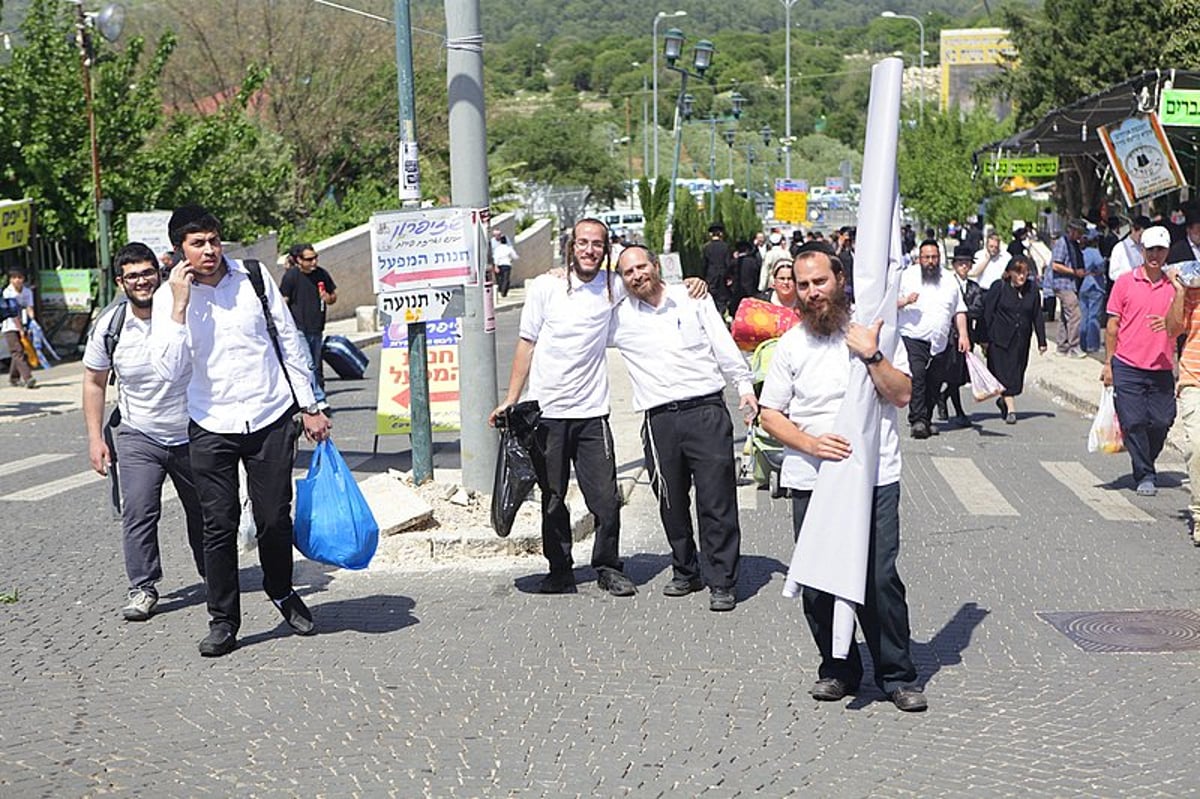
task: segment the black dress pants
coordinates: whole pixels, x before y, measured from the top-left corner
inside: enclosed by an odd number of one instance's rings
[[[900,687],[911,687],[918,677],[910,652],[910,631],[905,587],[896,568],[899,545],[899,515],[900,483],[874,488],[864,604],[857,609],[858,623],[873,661],[876,684],[886,695]],[[819,678],[836,678],[856,687],[863,677],[863,664],[857,646],[851,643],[847,659],[833,658],[832,649],[834,596],[805,586],[802,593],[804,613],[821,655]],[[792,490],[794,535],[798,538],[812,492]]]
[[[193,421],[189,425],[191,465],[204,519],[204,561],[210,627],[222,627],[236,634],[240,624],[240,603],[237,536],[240,513],[237,463],[244,462],[257,532],[257,548],[263,573],[263,589],[272,600],[281,600],[292,592],[292,563],[293,530],[291,513],[294,448],[298,431],[293,418],[294,409],[258,431],[246,434],[222,434],[205,430]]]
[[[542,528],[543,552],[548,561],[551,574],[565,574],[573,569],[571,524],[566,498],[572,463],[587,507],[595,519],[594,544],[591,565],[597,569],[622,570],[619,554],[620,517],[621,497],[616,483],[615,456],[607,416],[584,419],[541,419],[535,434],[537,444],[533,456],[542,495]]]
[[[912,377],[912,387],[908,413],[908,421],[910,425],[919,423],[930,424],[932,411],[938,397],[942,380],[940,373],[940,363],[931,356],[931,347],[930,342],[905,336],[902,339],[907,351]]]
[[[736,469],[733,457],[732,422],[720,394],[696,404],[673,410],[669,406],[647,412],[642,430],[642,440],[649,477],[659,503],[660,515],[672,553],[673,576],[677,579],[690,581],[700,577],[706,586],[732,590],[736,584],[740,551],[740,529],[737,510]],[[693,529],[690,494],[693,483],[695,487],[699,542],[699,558]]]

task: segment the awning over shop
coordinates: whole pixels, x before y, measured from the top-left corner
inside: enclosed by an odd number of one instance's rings
[[[1097,131],[1099,127],[1120,122],[1136,114],[1159,110],[1163,94],[1172,90],[1200,90],[1200,71],[1172,69],[1149,71],[1068,105],[1052,110],[1032,127],[981,148],[975,154],[977,160],[989,156],[1037,155],[1088,156],[1101,160],[1105,158],[1104,149]],[[1194,158],[1192,147],[1200,140],[1200,126],[1172,125],[1166,118],[1162,123],[1180,158]],[[1194,116],[1196,124],[1200,125],[1200,107]]]

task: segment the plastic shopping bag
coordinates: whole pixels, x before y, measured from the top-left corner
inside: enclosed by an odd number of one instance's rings
[[[501,433],[500,449],[495,474],[491,506],[491,524],[500,537],[506,537],[510,532],[520,505],[528,496],[537,481],[536,471],[534,467],[533,454],[536,444],[534,432],[540,419],[540,409],[536,401],[526,401],[508,408],[496,420]]]
[[[1004,391],[1004,387],[990,372],[984,363],[972,350],[965,354],[972,391],[975,401],[980,402],[1001,395]]]
[[[1102,391],[1098,409],[1093,421],[1088,438],[1088,452],[1118,453],[1124,450],[1123,439],[1118,418],[1115,410],[1114,395],[1114,389],[1110,386],[1105,386]]]
[[[344,460],[330,439],[325,439],[316,445],[307,477],[296,481],[296,512],[294,528],[295,545],[304,556],[312,560],[349,569],[365,569],[377,549],[379,534],[378,524]]]
[[[253,507],[249,495],[246,472],[243,464],[239,462],[238,469],[239,476],[240,514],[238,533],[238,548],[240,554],[247,554],[253,551],[257,545],[257,529],[253,514]]]

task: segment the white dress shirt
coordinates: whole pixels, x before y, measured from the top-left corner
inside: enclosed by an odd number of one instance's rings
[[[172,381],[163,380],[152,367],[151,321],[137,318],[128,306],[118,342],[110,361],[104,341],[111,319],[120,306],[115,306],[98,318],[86,347],[82,363],[89,369],[100,372],[115,368],[118,380],[118,403],[122,424],[140,432],[162,446],[176,446],[188,442],[188,386],[191,376],[191,363],[185,363],[180,374]]]
[[[897,316],[897,325],[902,336],[929,342],[931,355],[940,354],[946,347],[950,327],[956,313],[966,313],[966,306],[953,274],[942,269],[939,282],[935,284],[924,284],[920,265],[912,265],[901,272],[898,294],[902,298],[915,291],[918,295],[917,301],[899,309]]]
[[[844,334],[823,338],[812,336],[801,323],[787,332],[777,342],[760,398],[760,406],[783,412],[800,429],[812,436],[839,432],[835,427],[838,411],[842,404],[849,379],[853,355],[847,347]],[[880,451],[875,486],[889,485],[900,480],[901,460],[897,428],[898,408],[880,398],[883,405],[880,432]],[[813,490],[822,459],[785,446],[780,479],[781,486],[802,490]],[[893,367],[906,374],[911,374],[906,348],[898,336],[895,350],[889,359]]]
[[[995,282],[1002,278],[1004,271],[1011,259],[1011,254],[1001,249],[995,257],[990,256],[985,248],[977,252],[969,276],[973,277],[985,291]]]
[[[527,396],[538,401],[543,417],[550,419],[584,419],[606,416],[610,409],[610,396],[605,353],[613,308],[625,295],[623,284],[618,276],[603,269],[589,282],[582,282],[573,274],[561,277],[545,273],[527,283],[526,299],[521,314],[519,337],[535,344],[528,385]]]
[[[2,296],[6,299],[16,299],[22,310],[22,317],[24,318],[24,308],[33,308],[34,302],[33,292],[28,286],[24,286],[18,293],[12,285],[8,285],[3,289]],[[16,332],[19,330],[16,316],[4,319],[0,326],[0,334],[8,332]]]
[[[683,285],[665,285],[661,304],[656,307],[630,295],[613,311],[614,321],[610,335],[610,343],[618,348],[626,365],[632,383],[634,409],[639,412],[672,402],[703,397],[723,390],[726,377],[734,383],[739,395],[752,393],[752,373],[710,298],[692,299]]]
[[[1115,246],[1110,256],[1108,276],[1113,283],[1122,275],[1140,266],[1144,261],[1144,252],[1140,244],[1127,236]]]
[[[193,282],[184,324],[175,323],[172,317],[173,299],[170,285],[163,285],[154,296],[151,339],[154,371],[165,381],[174,382],[189,368],[193,369],[187,392],[189,418],[209,432],[246,434],[264,428],[278,419],[295,404],[304,407],[315,404],[310,382],[309,353],[273,280],[264,268],[263,272],[266,296],[277,330],[291,385],[285,377],[267,329],[263,307],[241,262],[225,257],[228,272],[215,287]]]

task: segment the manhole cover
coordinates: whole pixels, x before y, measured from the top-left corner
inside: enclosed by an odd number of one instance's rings
[[[1036,614],[1057,629],[1084,651],[1109,653],[1124,652],[1171,652],[1200,650],[1200,615],[1191,610],[1144,610],[1140,611],[1045,612]]]

